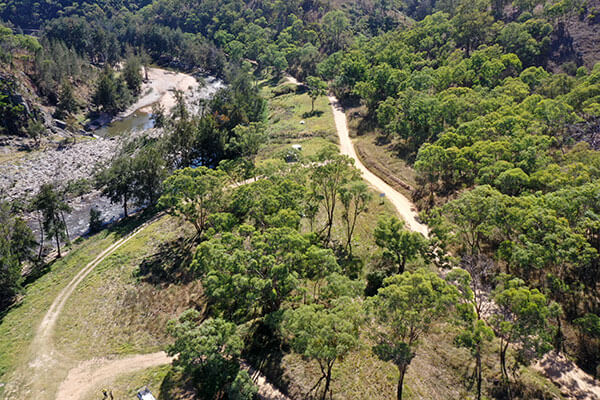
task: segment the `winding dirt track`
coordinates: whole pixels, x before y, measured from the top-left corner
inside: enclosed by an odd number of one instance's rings
[[[103,383],[123,374],[131,373],[153,367],[168,364],[173,359],[163,352],[139,355],[114,360],[102,359],[96,359],[83,362],[78,366],[70,370],[67,377],[60,385],[56,397],[57,400],[78,400],[83,398],[86,393]]]
[[[66,302],[77,287],[101,262],[134,237],[146,227],[160,217],[159,215],[145,223],[128,235],[120,239],[104,250],[92,261],[83,268],[77,274],[59,294],[50,306],[38,328],[30,349],[31,353],[31,360],[23,372],[21,377],[8,388],[6,394],[6,399],[33,399],[46,398],[49,394],[46,388],[40,387],[41,378],[59,367],[64,358],[54,350],[53,337],[54,328],[61,312]],[[80,362],[77,366],[69,370],[66,377],[60,384],[54,398],[58,400],[80,400],[89,392],[104,382],[108,382],[121,375],[171,363],[173,359],[164,352],[134,355],[117,359],[101,358]],[[289,400],[289,398],[279,391],[275,386],[271,385],[263,375],[253,369],[243,362],[242,367],[250,371],[254,377],[259,390],[259,397],[265,400]]]
[[[417,221],[417,212],[415,207],[410,200],[390,186],[364,166],[357,155],[350,137],[347,125],[346,116],[337,99],[333,96],[328,96],[331,105],[334,117],[336,128],[340,143],[340,149],[341,153],[350,157],[354,160],[356,166],[361,172],[364,179],[373,186],[391,202],[405,221],[408,227],[412,230],[420,233],[427,237],[429,233],[428,226]]]
[[[53,349],[53,332],[59,315],[68,299],[80,283],[104,260],[156,219],[152,219],[139,227],[134,232],[112,244],[81,270],[61,292],[53,302],[38,328],[31,346],[32,359],[27,368],[29,374],[28,387],[59,363],[61,356]],[[159,352],[114,359],[103,358],[84,361],[69,371],[66,378],[60,383],[55,398],[59,400],[78,400],[98,385],[124,374],[170,363],[173,359],[163,352]],[[362,172],[363,178],[389,199],[412,230],[428,235],[428,227],[416,220],[417,212],[410,201],[366,168],[357,156],[348,132],[346,117],[336,98],[330,95],[329,99],[331,104],[342,153],[354,158],[356,167]],[[535,366],[564,390],[582,389],[582,391],[573,396],[565,393],[570,399],[597,398],[598,387],[591,378],[572,363],[560,359],[555,355],[548,355]],[[255,377],[259,390],[259,397],[265,400],[290,400],[263,377],[248,365],[242,364]],[[7,399],[39,398],[37,393],[29,391],[25,394],[15,387],[6,390]],[[297,83],[294,79],[288,79],[292,82]]]
[[[355,165],[362,173],[364,179],[372,185],[389,199],[406,222],[411,230],[418,232],[427,237],[429,232],[428,226],[417,221],[417,215],[416,208],[407,198],[387,184],[364,166],[357,155],[349,135],[345,113],[334,96],[328,96],[333,111],[337,132],[340,142],[341,153],[349,156],[355,160]],[[534,368],[548,378],[559,388],[566,399],[575,400],[600,400],[600,385],[596,380],[563,355],[550,352],[535,364]]]

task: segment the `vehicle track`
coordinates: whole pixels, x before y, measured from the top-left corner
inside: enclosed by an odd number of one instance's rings
[[[408,199],[366,168],[359,159],[350,138],[345,114],[337,99],[330,95],[329,99],[333,113],[340,144],[341,153],[350,156],[355,162],[355,166],[363,173],[363,178],[388,198],[406,222],[409,228],[428,237],[429,230],[428,226],[418,221],[416,208]],[[555,385],[559,387],[564,397],[570,400],[600,400],[600,386],[595,379],[561,354],[549,352],[533,366],[538,371],[552,381]],[[298,83],[293,79],[289,81]]]
[[[143,224],[126,236],[120,239],[101,252],[96,258],[79,271],[53,301],[36,331],[35,336],[30,347],[31,360],[21,373],[24,378],[10,384],[5,393],[6,399],[39,399],[41,395],[45,398],[49,395],[44,388],[39,386],[40,378],[65,361],[63,356],[55,350],[53,340],[54,329],[61,312],[69,298],[78,286],[100,263],[133,238],[149,225],[157,220],[163,214],[159,214]],[[119,358],[98,358],[80,362],[68,371],[65,379],[59,384],[58,389],[54,398],[58,400],[78,400],[102,383],[110,381],[121,375],[171,363],[173,359],[164,352],[146,354],[140,354]],[[251,369],[249,365],[243,363],[242,367],[252,372],[259,390],[259,396],[265,400],[290,400],[282,393],[261,374]],[[249,180],[245,184],[255,180]]]

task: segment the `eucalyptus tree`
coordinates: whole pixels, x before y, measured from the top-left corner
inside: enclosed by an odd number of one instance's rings
[[[384,280],[384,286],[378,290],[378,294],[368,300],[366,309],[368,314],[373,320],[371,326],[377,326],[373,333],[377,344],[373,347],[373,351],[382,361],[390,361],[398,368],[399,374],[397,385],[397,399],[402,400],[404,378],[409,366],[415,355],[422,335],[428,332],[432,324],[441,319],[448,316],[452,306],[456,301],[458,294],[456,289],[434,273],[422,269],[413,273],[407,272],[389,277]]]
[[[294,310],[289,310],[285,312],[282,326],[284,334],[295,352],[318,363],[321,373],[319,380],[311,389],[308,394],[318,389],[324,381],[324,387],[320,395],[320,400],[325,400],[331,393],[332,370],[335,363],[337,361],[359,346],[360,327],[362,323],[362,315],[361,306],[358,300],[347,297],[342,297],[334,301],[331,308],[316,304],[304,305]]]
[[[44,234],[49,240],[54,239],[57,247],[58,257],[61,258],[61,249],[60,245],[62,240],[68,239],[68,233],[66,224],[64,218],[64,213],[69,213],[72,209],[63,199],[60,192],[55,189],[54,185],[50,184],[45,184],[40,187],[38,192],[32,200],[32,207],[41,213],[41,225],[43,229],[40,233],[41,237],[40,244],[40,257],[41,255]]]

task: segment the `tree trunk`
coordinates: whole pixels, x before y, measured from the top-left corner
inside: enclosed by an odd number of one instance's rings
[[[404,366],[399,369],[400,374],[399,377],[397,387],[397,400],[402,400],[403,384],[404,379],[407,368],[407,366]]]
[[[70,237],[67,224],[66,223],[64,216],[64,214],[61,210],[61,218],[64,225],[67,239],[67,241],[68,245],[70,242]]]
[[[325,387],[322,395],[321,400],[326,400],[327,395],[330,389],[331,375],[332,370],[333,362],[332,362],[328,364],[326,377],[325,380]]]
[[[124,215],[126,219],[128,217],[127,200],[128,200],[126,195],[124,196],[123,197],[123,201]]]
[[[40,227],[40,246],[39,250],[38,259],[41,259],[43,250],[44,240],[44,232],[41,214],[41,212],[38,212],[39,223]]]
[[[61,258],[61,251],[60,246],[59,233],[57,232],[56,231],[55,238],[57,246],[58,258]]]
[[[554,341],[555,341],[554,345],[556,353],[560,353],[563,348],[563,341],[562,326],[560,316],[557,316],[557,330]]]
[[[407,258],[403,257],[398,258],[400,259],[399,265],[398,274],[402,274],[405,270],[406,259]]]
[[[477,345],[476,361],[477,377],[477,400],[481,400],[482,375],[482,371],[481,352],[481,344]]]
[[[504,340],[501,340],[500,350],[501,366],[502,373],[506,387],[508,399],[512,400],[512,396],[510,388],[510,383],[506,366],[506,354],[508,347],[508,343],[507,341],[504,345]]]
[[[311,98],[311,114],[314,114],[314,107],[315,99],[313,98]]]

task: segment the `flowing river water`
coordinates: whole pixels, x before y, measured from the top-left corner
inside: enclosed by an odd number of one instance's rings
[[[174,89],[184,91],[187,104],[192,110],[197,107],[198,101],[210,99],[216,91],[224,86],[223,82],[212,77],[208,77],[199,81],[191,75],[173,72],[157,68],[149,68],[149,81],[143,85],[140,98],[127,110],[109,124],[94,131],[94,138],[81,138],[74,144],[50,146],[43,151],[38,151],[15,157],[14,161],[0,162],[0,195],[11,201],[22,201],[31,198],[43,183],[53,183],[61,187],[74,180],[91,182],[99,164],[109,161],[119,149],[121,143],[134,135],[152,134],[157,135],[158,131],[153,129],[151,110],[153,104],[160,103],[168,110],[175,104]],[[123,218],[122,204],[112,204],[97,191],[89,191],[85,195],[67,200],[73,211],[63,216],[71,238],[86,234],[89,226],[90,209],[95,208],[101,212],[101,217],[106,224]],[[25,216],[35,234],[39,238],[39,223],[36,213]],[[135,211],[135,205],[128,206],[130,212]]]

